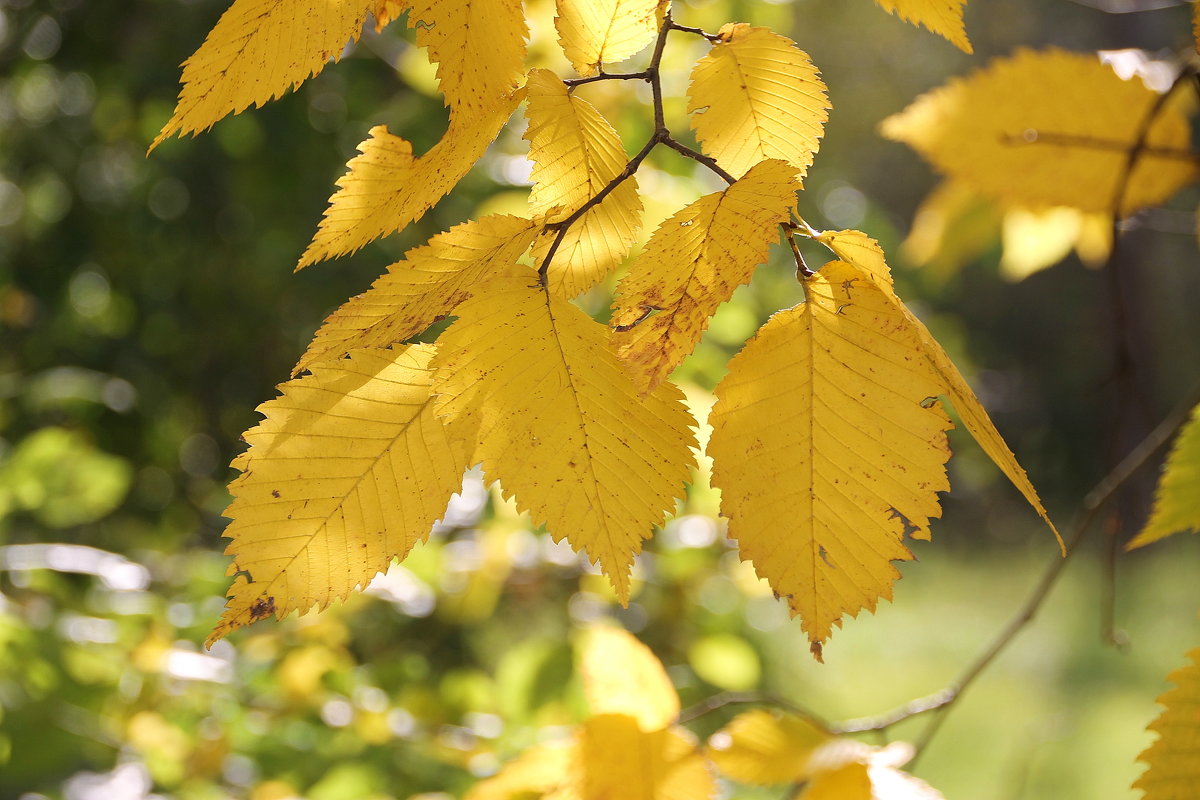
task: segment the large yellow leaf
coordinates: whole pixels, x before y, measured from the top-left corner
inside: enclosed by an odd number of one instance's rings
[[[354,252],[374,240],[399,230],[418,219],[456,185],[496,137],[520,99],[519,91],[493,109],[477,116],[454,115],[441,141],[422,156],[414,157],[411,143],[388,132],[386,126],[373,126],[369,138],[359,145],[360,154],[348,162],[349,172],[342,177],[313,239],[300,258],[297,269],[331,258]]]
[[[1051,49],[1040,52],[1021,50],[1009,58],[995,60],[985,68],[921,96],[906,109],[882,122],[883,135],[911,145],[941,172],[1003,200],[1032,207],[1071,206],[1085,211],[1110,212],[1118,204],[1117,189],[1138,131],[1157,96],[1139,80],[1123,80],[1094,56]],[[1161,202],[1198,175],[1191,152],[1188,120],[1170,103],[1160,113],[1145,139],[1149,149],[1140,155],[1119,205],[1123,213]]]
[[[815,750],[833,737],[827,732],[800,716],[776,714],[764,709],[754,709],[737,716],[709,739],[709,756],[721,772],[736,781],[758,785],[773,785],[806,780],[810,775],[808,761]]]
[[[417,30],[417,44],[428,49],[430,61],[438,64],[437,76],[447,104],[455,114],[465,112],[472,118],[507,106],[507,99],[519,85],[524,71],[525,39],[528,32],[520,0],[413,0],[408,18],[408,26]]]
[[[679,726],[647,732],[639,729],[635,720],[625,715],[607,714],[592,717],[584,723],[579,740],[579,759],[576,794],[566,795],[584,800],[706,800],[716,796],[716,783],[691,733]]]
[[[665,385],[651,396],[639,399],[637,389],[612,350],[608,331],[566,300],[548,294],[531,271],[524,280],[500,279],[483,286],[454,312],[459,320],[440,338],[436,382],[438,410],[458,436],[475,446],[475,460],[482,461],[486,479],[495,481],[555,537],[587,552],[610,578],[622,603],[629,598],[629,572],[636,552],[680,496],[693,463],[691,421],[676,387]]]
[[[352,349],[387,347],[419,334],[440,317],[447,314],[471,293],[475,286],[494,276],[510,273],[519,258],[528,248],[536,231],[532,221],[507,215],[490,215],[475,221],[468,221],[430,239],[427,244],[409,251],[403,261],[391,265],[367,292],[350,299],[326,319],[293,371],[298,372],[319,361],[337,357]]]
[[[712,484],[722,490],[722,511],[744,555],[799,617],[816,654],[844,614],[856,615],[863,608],[873,610],[879,597],[890,598],[897,571],[890,561],[911,559],[904,537],[928,539],[930,518],[941,516],[937,492],[949,490],[944,465],[950,454],[944,431],[952,425],[935,398],[941,391],[917,340],[888,296],[852,266],[833,261],[806,283],[807,303],[774,315],[730,363],[730,372],[715,389],[718,400],[710,417],[713,431],[708,450],[714,461]]]
[[[739,285],[749,282],[755,267],[767,260],[769,246],[779,238],[778,224],[787,220],[798,188],[791,165],[777,159],[759,163],[726,190],[702,197],[675,214],[658,228],[619,285],[612,325],[618,330],[615,339],[621,355],[647,391],[660,384],[695,347],[717,307],[728,299]]]
[[[876,0],[877,4],[889,13],[896,14],[901,18],[915,25],[923,25],[929,30],[945,38],[966,53],[972,53],[973,49],[966,34],[963,19],[963,10],[966,0]]]
[[[1152,512],[1146,524],[1136,537],[1128,543],[1127,550],[1152,543],[1175,533],[1190,530],[1194,532],[1200,531],[1200,404],[1192,412],[1191,418],[1179,434],[1165,463],[1156,491]]]
[[[829,106],[826,89],[808,55],[796,47],[793,41],[766,28],[730,23],[720,29],[721,42],[694,66],[688,92],[691,123],[704,151],[735,177],[740,177],[758,162],[771,157],[788,161],[802,177],[806,173],[819,146]]]
[[[595,626],[588,631],[582,653],[580,668],[591,715],[618,714],[633,718],[642,732],[664,729],[676,720],[680,710],[678,695],[661,663],[646,646],[625,630],[609,626]]]
[[[312,374],[281,385],[282,396],[259,407],[266,419],[243,435],[251,447],[232,464],[243,473],[229,485],[234,500],[224,514],[232,520],[224,534],[232,540],[226,551],[234,559],[230,572],[239,574],[230,591],[230,601],[209,642],[273,613],[278,617],[342,599],[425,538],[461,482],[467,463],[460,446],[449,438],[430,401],[432,345],[419,345],[399,351],[355,351],[346,359],[313,368]]]
[[[1144,800],[1194,800],[1200,781],[1200,647],[1186,654],[1190,662],[1167,677],[1176,686],[1158,698],[1158,703],[1164,706],[1164,710],[1148,727],[1159,736],[1154,743],[1139,755],[1138,760],[1148,765],[1146,771],[1132,786],[1144,792]]]
[[[558,15],[555,21],[563,51],[580,75],[592,75],[598,72],[602,64],[617,62],[635,54],[654,39],[668,0],[557,0]]]
[[[175,112],[152,143],[151,150],[173,133],[195,134],[205,130],[230,113],[237,113],[252,105],[259,107],[321,71],[328,60],[338,58],[348,42],[359,37],[369,9],[367,0],[236,0],[215,25],[199,49],[183,63],[182,86]]]
[[[549,70],[532,70],[527,83],[529,127],[524,137],[530,142],[533,187],[529,197],[531,214],[558,222],[576,211],[597,194],[626,167],[627,157],[617,132],[591,104],[569,93],[561,80]],[[642,208],[635,177],[630,177],[568,229],[548,269],[549,284],[553,293],[569,297],[590,289],[623,261],[640,229]],[[535,260],[540,264],[557,234],[553,229],[540,236],[533,249]]]

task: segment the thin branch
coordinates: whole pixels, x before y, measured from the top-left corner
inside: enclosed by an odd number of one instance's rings
[[[668,134],[661,140],[664,144],[682,155],[704,165],[728,183],[733,184],[736,180],[733,176],[717,164],[715,160],[677,141]]]
[[[667,24],[670,29],[697,35],[707,40],[712,43],[718,43],[722,41],[722,37],[718,34],[712,34],[705,32],[702,28],[679,25],[672,20],[668,20]]]
[[[756,692],[724,692],[705,699],[705,700],[681,711],[678,720],[679,724],[685,724],[713,712],[732,705],[749,705],[772,706],[805,718],[822,728],[829,729],[829,724],[813,713],[791,702],[772,694]]]
[[[563,82],[567,87],[572,88],[582,85],[598,81],[617,80],[650,80],[651,77],[648,71],[644,71],[631,73],[605,73],[601,71],[598,75],[572,79],[564,79]]]
[[[1002,143],[1012,146],[1024,146],[1051,145],[1127,153],[1131,153],[1128,141],[1104,139],[1088,136],[1040,131],[1036,129],[1029,129],[1018,135],[1007,134],[1001,137]],[[1200,163],[1200,153],[1189,150],[1146,145],[1143,140],[1141,146],[1135,148],[1137,155],[1149,155],[1191,163]],[[1166,95],[1160,95],[1159,101]],[[1156,102],[1156,110],[1160,107]]]

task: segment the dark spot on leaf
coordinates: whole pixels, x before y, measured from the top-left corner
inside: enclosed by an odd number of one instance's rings
[[[261,598],[255,601],[249,611],[251,621],[257,621],[262,619],[275,613],[275,601],[273,597],[266,597],[265,599]]]
[[[272,490],[271,495],[275,498],[280,498],[281,496],[279,491],[277,490]]]

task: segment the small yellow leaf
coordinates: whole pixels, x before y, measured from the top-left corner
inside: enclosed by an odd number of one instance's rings
[[[613,351],[607,330],[570,303],[544,291],[531,270],[525,280],[493,280],[456,309],[457,322],[440,337],[436,383],[438,411],[456,435],[475,446],[475,460],[482,461],[486,479],[500,482],[507,495],[515,496],[519,508],[531,511],[535,524],[546,524],[556,541],[564,538],[598,562],[623,603],[628,601],[631,565],[643,542],[679,499],[693,463],[691,421],[677,389],[669,384],[643,399]]]
[[[589,629],[583,648],[580,668],[591,715],[618,714],[632,718],[643,733],[665,728],[677,719],[680,710],[678,696],[661,663],[647,647],[626,631],[611,626],[597,626]]]
[[[568,771],[578,759],[578,745],[573,743],[569,745],[557,745],[551,744],[532,747],[507,764],[495,775],[473,786],[464,796],[464,800],[524,800],[545,795],[561,784]]]
[[[438,64],[437,74],[442,91],[454,117],[465,111],[472,120],[506,107],[511,114],[508,99],[520,84],[524,69],[527,29],[521,0],[412,0],[407,25],[417,31],[417,45],[428,49],[430,61]]]
[[[430,398],[432,345],[418,345],[399,351],[356,351],[346,359],[314,368],[312,374],[281,385],[282,396],[259,407],[266,419],[243,435],[251,447],[232,464],[243,473],[229,485],[234,500],[224,514],[232,520],[226,530],[236,578],[224,613],[208,643],[268,615],[282,616],[344,598],[426,537],[461,482],[467,463],[461,449],[434,415]]]
[[[755,267],[767,260],[770,244],[779,238],[778,224],[787,220],[795,202],[796,182],[791,164],[773,159],[754,166],[745,176],[723,191],[704,196],[673,215],[658,228],[619,285],[611,324],[616,328],[615,343],[646,392],[659,385],[694,348],[718,306],[729,299],[737,287],[749,281]]]
[[[1094,56],[1051,49],[1043,51],[1020,50],[1012,57],[996,60],[983,69],[923,95],[903,111],[883,121],[882,134],[913,147],[938,170],[985,193],[1014,204],[1032,207],[1069,206],[1088,212],[1125,213],[1161,202],[1198,175],[1187,120],[1175,105],[1161,109],[1146,138],[1147,150],[1140,155],[1121,199],[1115,196],[1139,129],[1158,96],[1139,80],[1124,80]]]
[[[717,402],[710,418],[714,430],[707,450],[714,460],[712,483],[722,491],[722,511],[743,555],[798,616],[819,658],[821,645],[844,615],[874,609],[879,597],[891,598],[893,582],[900,576],[891,561],[912,559],[903,538],[929,539],[929,519],[941,515],[937,492],[949,490],[944,465],[950,454],[945,432],[952,425],[935,399],[942,390],[906,320],[884,291],[849,264],[833,261],[806,283],[807,303],[774,315],[730,363],[729,372],[716,389]]]
[[[1159,697],[1157,701],[1165,710],[1147,727],[1159,736],[1137,759],[1148,767],[1132,787],[1144,791],[1144,800],[1194,800],[1200,781],[1200,647],[1186,654],[1190,662],[1167,677],[1176,686]]]
[[[1016,207],[1005,212],[1002,231],[1003,254],[1000,263],[1001,274],[1007,279],[1017,281],[1057,264],[1069,254],[1083,231],[1086,216],[1076,208],[1058,206],[1039,210],[1032,210]]]
[[[555,21],[563,51],[579,74],[587,76],[597,73],[602,64],[621,61],[633,55],[654,40],[668,0],[557,0],[558,15]]]
[[[1190,530],[1194,532],[1200,531],[1200,404],[1192,412],[1190,420],[1180,432],[1164,465],[1156,491],[1152,512],[1145,526],[1134,539],[1128,543],[1127,550],[1152,543],[1175,533]]]
[[[359,37],[368,13],[368,0],[236,0],[216,23],[200,48],[183,65],[182,86],[175,112],[151,145],[151,151],[172,133],[193,134],[206,130],[230,113],[239,113],[251,105],[260,107],[320,72],[329,60],[339,58],[347,43]]]
[[[738,715],[726,726],[711,737],[709,743],[709,756],[719,770],[733,780],[756,785],[770,785],[802,781],[809,777],[808,761],[813,752],[831,738],[830,734],[802,717],[772,713],[764,709],[755,709]]]
[[[576,793],[565,796],[585,800],[707,800],[716,796],[716,782],[691,733],[677,726],[648,732],[640,730],[634,718],[617,714],[603,714],[585,720],[579,740],[580,760]]]
[[[761,160],[773,158],[789,161],[801,177],[806,173],[819,146],[829,106],[826,89],[808,55],[791,40],[762,27],[729,23],[720,29],[721,42],[696,63],[690,78],[688,110],[693,128],[704,151],[735,177],[740,177]]]
[[[313,239],[299,260],[297,269],[331,258],[354,252],[374,240],[402,229],[419,218],[457,184],[495,138],[520,100],[520,91],[494,109],[480,116],[454,115],[443,138],[422,157],[414,157],[411,143],[388,132],[386,126],[373,126],[369,138],[358,146],[361,154],[348,162],[349,172],[342,177]]]
[[[824,231],[815,238],[827,247],[842,261],[850,263],[874,277],[879,285],[886,287],[892,285],[892,277],[883,252],[878,242],[861,231],[853,230]]]
[[[530,142],[530,158],[534,164],[531,176],[534,184],[529,197],[530,213],[536,217],[546,216],[551,222],[565,219],[602,191],[626,167],[627,157],[617,132],[592,105],[568,92],[563,82],[550,71],[538,69],[530,72],[527,87],[529,101],[526,113],[530,125],[524,137]],[[640,230],[642,209],[635,177],[630,177],[568,229],[548,269],[549,286],[554,293],[569,298],[589,289],[622,263]],[[558,233],[552,229],[541,235],[532,250],[537,264],[542,262]]]
[[[512,270],[533,239],[536,229],[531,221],[507,215],[491,215],[455,227],[432,238],[426,245],[411,250],[403,261],[391,265],[367,292],[352,298],[327,318],[292,372],[298,372],[319,361],[338,357],[351,349],[385,347],[402,342],[420,333],[440,317],[447,314],[471,293],[475,286]]]
[[[889,13],[898,15],[902,19],[916,25],[922,25],[932,32],[945,38],[966,53],[973,53],[973,49],[966,34],[963,18],[963,10],[966,0],[876,0],[877,4]]]

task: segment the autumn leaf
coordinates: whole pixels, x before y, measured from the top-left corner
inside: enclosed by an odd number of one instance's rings
[[[266,419],[243,435],[251,447],[232,463],[242,474],[229,485],[234,498],[225,514],[231,521],[224,534],[232,540],[225,552],[234,558],[230,574],[237,574],[225,612],[209,639],[209,644],[236,629],[273,614],[278,618],[343,598],[423,541],[461,483],[468,461],[434,414],[430,394],[432,345],[419,345],[396,351],[354,351],[346,359],[314,367],[311,374],[281,385],[282,396],[259,407]]]
[[[558,223],[584,206],[623,171],[628,160],[618,134],[592,105],[568,92],[561,80],[548,70],[532,70],[527,85],[529,100],[526,113],[530,124],[524,136],[530,142],[531,178],[534,184],[529,196],[530,214]],[[546,273],[553,293],[570,298],[590,288],[621,264],[638,234],[641,225],[642,203],[638,196],[636,178],[631,176],[566,230]],[[541,264],[559,232],[552,228],[538,238],[533,250],[534,260]]]
[[[423,156],[414,157],[411,143],[388,132],[386,126],[373,126],[369,138],[358,146],[360,153],[347,164],[349,172],[342,177],[313,239],[299,260],[298,269],[332,258],[354,252],[378,238],[400,230],[418,219],[456,185],[494,140],[521,98],[520,91],[478,118],[467,115],[453,116],[444,137]]]
[[[239,113],[251,105],[259,107],[294,88],[323,69],[328,60],[336,60],[349,41],[359,38],[371,4],[364,0],[293,0],[282,3],[275,0],[235,0],[210,32],[199,49],[183,63],[182,86],[175,112],[149,147],[151,151],[171,134],[194,134],[207,130],[229,113]]]
[[[337,357],[355,348],[381,348],[402,342],[422,332],[440,317],[448,314],[480,284],[497,275],[512,274],[518,258],[527,250],[536,232],[534,224],[526,219],[504,215],[490,215],[475,221],[468,221],[430,239],[426,245],[411,250],[403,261],[391,265],[367,292],[352,298],[327,318],[294,369],[296,373],[319,361]]]
[[[408,18],[408,26],[416,30],[417,45],[427,48],[431,62],[438,64],[437,76],[447,104],[452,110],[452,116],[480,120],[500,110],[506,119],[512,109],[508,100],[519,86],[524,73],[527,29],[521,0],[413,0]]]
[[[877,4],[889,13],[894,14],[915,25],[922,25],[931,31],[945,38],[966,53],[973,53],[973,49],[966,34],[963,18],[963,10],[966,0],[876,0]]]
[[[635,554],[681,495],[693,461],[691,420],[675,387],[667,385],[643,399],[613,352],[606,329],[565,300],[548,294],[530,270],[527,278],[493,280],[456,309],[457,322],[440,337],[436,383],[438,411],[458,438],[471,443],[489,481],[496,481],[537,524],[545,524],[557,541],[565,538],[576,550],[585,550],[609,578],[623,604],[629,598],[629,575]]]
[[[1149,519],[1141,531],[1126,545],[1129,550],[1152,543],[1175,533],[1190,530],[1194,532],[1200,531],[1200,404],[1192,410],[1190,419],[1179,434],[1165,463],[1155,494],[1154,504]]]
[[[1200,647],[1186,654],[1190,662],[1167,677],[1176,686],[1157,699],[1165,710],[1147,727],[1159,736],[1137,759],[1147,765],[1146,771],[1132,786],[1144,792],[1144,800],[1192,800],[1200,783]]]
[[[585,76],[596,74],[604,63],[619,62],[635,54],[654,39],[669,0],[557,0],[558,13],[555,24],[563,51],[578,73]]]
[[[740,177],[761,160],[775,158],[790,162],[800,176],[805,175],[819,146],[829,106],[826,89],[808,55],[787,38],[766,28],[730,23],[720,29],[721,42],[694,66],[688,91],[688,113],[703,150],[735,177]]]
[[[880,129],[886,137],[911,145],[939,171],[1004,201],[1029,207],[1070,206],[1086,212],[1111,212],[1117,205],[1122,214],[1163,201],[1197,176],[1196,162],[1190,151],[1190,129],[1187,119],[1170,103],[1160,110],[1145,139],[1145,146],[1130,176],[1122,198],[1116,196],[1132,148],[1144,119],[1159,97],[1138,80],[1123,80],[1094,56],[1050,49],[1043,51],[1020,50],[1012,57],[993,61],[987,67],[923,95],[903,111],[884,120]]]
[[[879,597],[892,598],[892,585],[899,575],[891,561],[912,559],[903,538],[930,539],[929,519],[941,515],[937,492],[949,490],[944,465],[950,454],[945,432],[952,424],[936,400],[942,389],[906,320],[884,291],[847,263],[833,261],[806,283],[807,303],[774,315],[730,363],[729,372],[717,387],[708,452],[714,460],[712,483],[722,491],[721,507],[743,555],[799,617],[816,655],[843,615],[874,609]]]
[[[407,11],[410,5],[409,0],[372,0],[370,7],[371,13],[375,20],[375,29],[376,33],[382,32],[389,24]]]
[[[625,631],[611,626],[597,626],[587,631],[579,666],[590,711],[594,715],[616,714],[632,718],[640,730],[651,731],[665,728],[676,720],[680,711],[679,700],[674,687],[659,661],[645,645]]]
[[[874,278],[877,284],[886,289],[892,286],[892,276],[882,249],[877,241],[861,231],[853,230],[832,230],[818,233],[814,239],[830,249],[840,260],[854,265]]]
[[[759,163],[726,190],[706,195],[673,215],[658,228],[619,285],[611,324],[618,330],[614,342],[646,392],[659,385],[694,348],[718,306],[729,299],[737,287],[749,281],[755,267],[766,261],[770,245],[779,239],[778,225],[788,219],[798,187],[792,165],[775,159]]]

